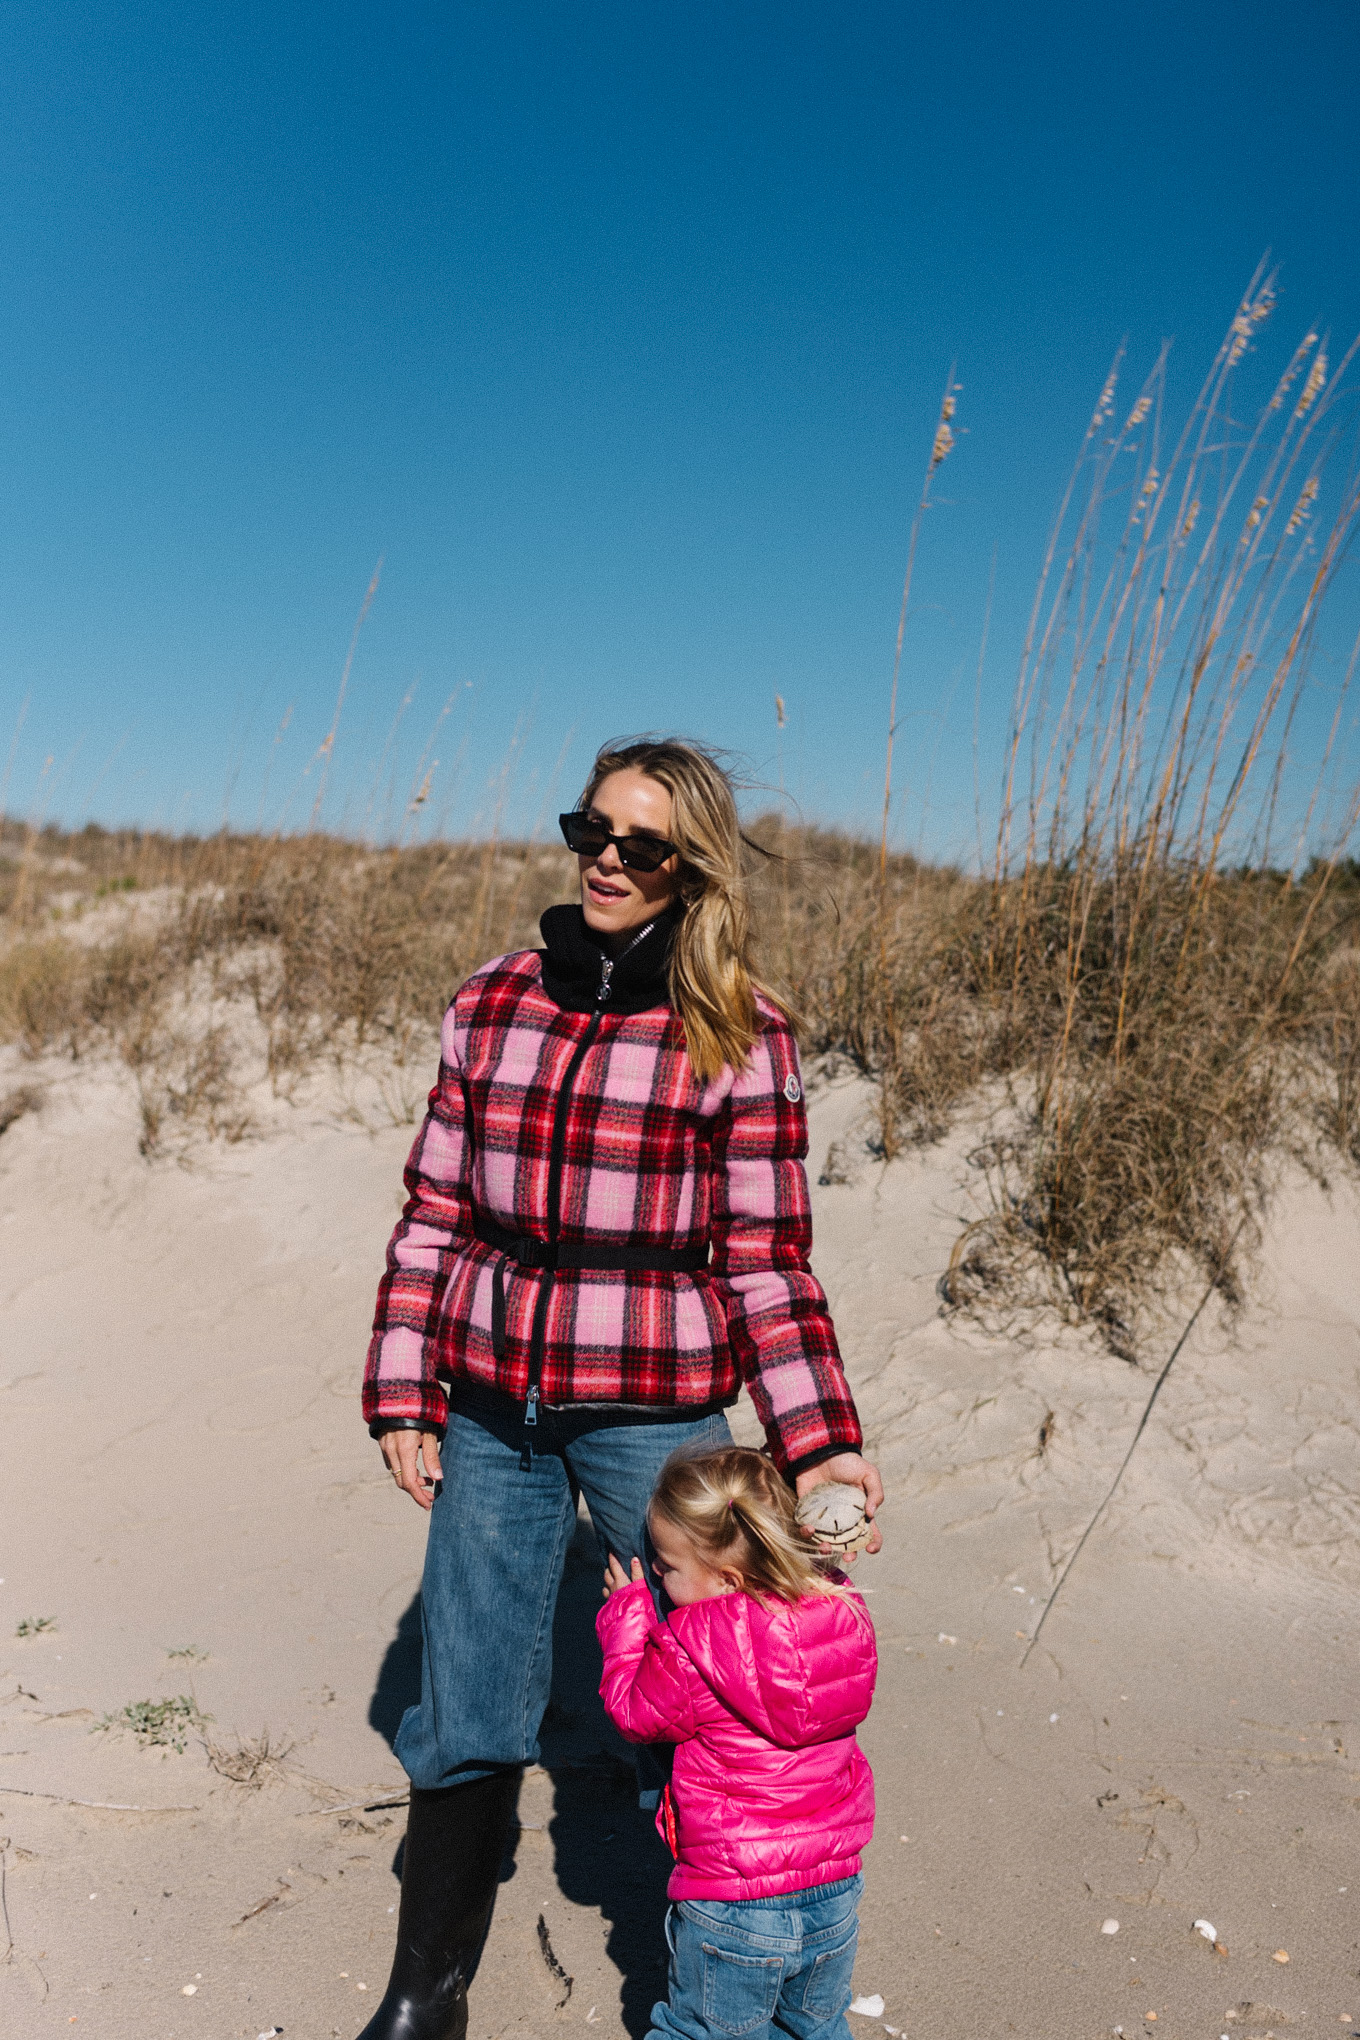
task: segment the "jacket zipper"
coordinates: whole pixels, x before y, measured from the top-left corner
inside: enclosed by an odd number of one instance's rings
[[[572,1087],[581,1064],[598,1029],[602,1014],[598,1011],[592,1015],[567,1067],[556,1103],[549,1161],[547,1227],[549,1244],[555,1244],[560,1230],[559,1199],[565,1147],[566,1125]],[[524,1419],[526,1429],[537,1425],[547,1305],[551,1286],[551,1279],[542,1279],[540,1285],[531,1331],[530,1360]],[[549,1278],[553,1271],[545,1269],[544,1278]]]
[[[601,959],[601,978],[596,994],[597,1005],[603,1005],[611,996],[613,974],[617,964],[625,959],[636,948],[653,933],[657,923],[654,919],[645,924],[617,958],[611,958],[606,952]]]
[[[560,1193],[563,1168],[567,1118],[572,1088],[582,1062],[598,1030],[605,1003],[611,995],[613,974],[617,963],[649,935],[657,924],[649,921],[617,959],[602,955],[600,981],[596,995],[597,1005],[566,1069],[556,1102],[550,1150],[547,1195],[548,1244],[555,1244],[560,1232]],[[537,1426],[545,1340],[546,1318],[553,1271],[548,1269],[541,1281],[531,1328],[529,1373],[524,1412],[525,1432]],[[529,1440],[525,1438],[523,1462],[527,1471],[531,1460]]]

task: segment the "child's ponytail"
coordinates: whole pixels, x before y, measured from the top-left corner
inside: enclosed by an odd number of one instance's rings
[[[838,1584],[828,1576],[829,1567],[796,1526],[794,1496],[770,1461],[752,1449],[735,1447],[699,1454],[676,1453],[662,1469],[650,1507],[690,1540],[715,1571],[734,1571],[748,1590],[795,1604],[808,1594],[839,1592]]]

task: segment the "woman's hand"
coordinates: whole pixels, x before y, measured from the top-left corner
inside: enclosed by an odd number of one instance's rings
[[[871,1522],[884,1499],[883,1484],[877,1468],[857,1452],[847,1451],[821,1463],[796,1477],[796,1491],[800,1499],[818,1485],[833,1482],[860,1488],[864,1492],[866,1514]],[[867,1555],[873,1555],[882,1548],[882,1533],[875,1528],[866,1549]]]
[[[426,1511],[432,1509],[435,1483],[442,1479],[438,1435],[433,1432],[399,1428],[382,1433],[378,1441],[385,1461],[397,1485],[406,1492]]]
[[[631,1577],[625,1574],[618,1558],[611,1552],[604,1576],[604,1594],[606,1599],[613,1592],[617,1592],[632,1583],[641,1583],[645,1577],[641,1561],[635,1555],[631,1561]]]

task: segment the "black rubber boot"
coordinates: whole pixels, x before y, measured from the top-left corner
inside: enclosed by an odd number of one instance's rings
[[[464,2040],[467,2023],[467,1988],[489,1927],[505,1844],[514,1815],[521,1774],[517,1768],[442,1790],[412,1790],[404,1854],[397,1946],[385,1996],[358,2040]]]

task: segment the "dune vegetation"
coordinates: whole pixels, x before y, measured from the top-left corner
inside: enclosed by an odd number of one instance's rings
[[[1350,353],[1333,367],[1316,332],[1302,337],[1253,423],[1239,424],[1237,378],[1275,306],[1270,279],[1255,278],[1185,418],[1171,426],[1165,350],[1136,394],[1119,402],[1120,360],[1102,389],[1046,551],[1018,677],[1003,776],[972,870],[940,868],[897,853],[875,844],[766,813],[749,824],[762,972],[796,1014],[806,1053],[842,1059],[870,1079],[876,1101],[863,1152],[883,1162],[939,1137],[965,1103],[978,1112],[984,1215],[960,1240],[946,1283],[954,1304],[992,1314],[1054,1307],[1132,1358],[1158,1299],[1190,1278],[1236,1298],[1279,1169],[1291,1159],[1318,1174],[1360,1166],[1360,790],[1349,754],[1355,655],[1318,658],[1320,621],[1360,517],[1360,484],[1346,434]],[[320,834],[181,837],[89,827],[73,834],[8,820],[0,830],[0,1034],[31,1058],[114,1053],[136,1077],[145,1153],[180,1152],[188,1135],[243,1139],[260,1089],[285,1098],[326,1069],[369,1068],[395,1118],[419,1111],[440,1012],[452,988],[484,956],[535,940],[539,912],[571,891],[571,864],[559,848],[502,840],[385,847]],[[927,686],[911,664],[908,567],[892,699]],[[917,528],[952,440],[952,383],[929,452]],[[10,1089],[16,1115],[40,1094],[28,1085]]]

